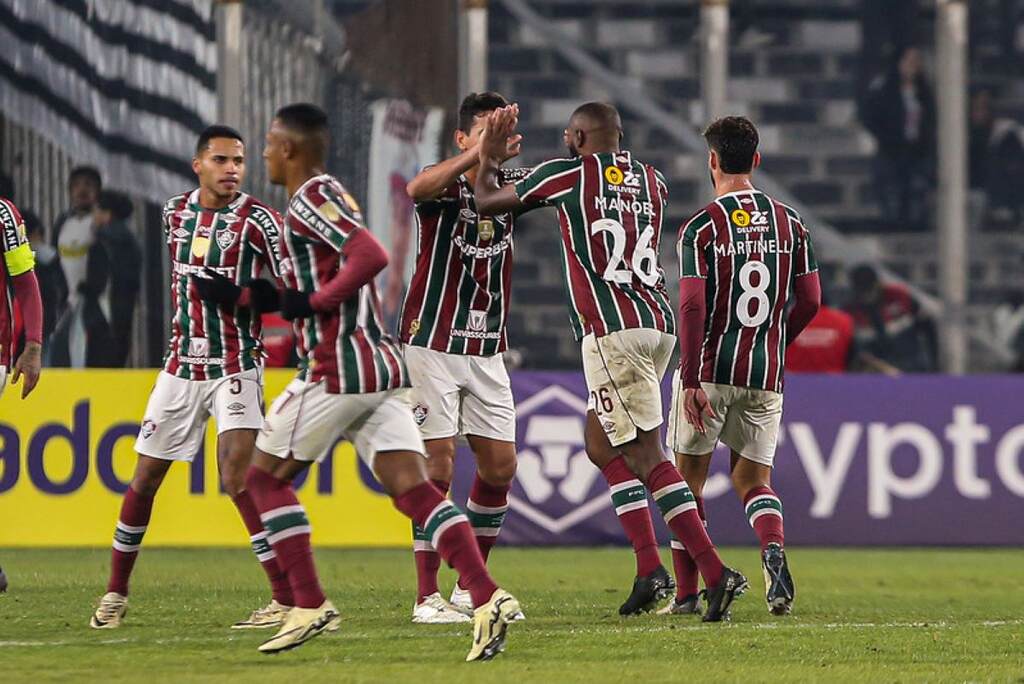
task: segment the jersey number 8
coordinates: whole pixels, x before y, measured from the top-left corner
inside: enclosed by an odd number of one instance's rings
[[[741,267],[738,275],[742,291],[737,303],[737,317],[742,324],[747,327],[758,327],[764,324],[768,319],[772,308],[767,291],[770,284],[771,273],[767,265],[760,261],[748,261]],[[758,277],[756,286],[752,281],[754,272]],[[753,313],[750,312],[752,301],[755,305]]]
[[[626,263],[625,252],[627,245],[626,228],[616,219],[603,218],[593,222],[590,228],[591,235],[607,232],[611,234],[612,240],[611,252],[602,278],[607,281],[629,285],[634,274],[644,284],[649,287],[655,286],[661,277],[658,271],[658,256],[651,243],[655,233],[654,225],[649,225],[640,233],[629,264]]]

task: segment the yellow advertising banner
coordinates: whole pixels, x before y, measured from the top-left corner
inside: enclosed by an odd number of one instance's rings
[[[39,386],[27,400],[20,400],[20,386],[8,386],[0,400],[0,546],[109,546],[122,499],[135,467],[134,443],[157,370],[69,370],[45,369]],[[348,443],[339,443],[330,457],[309,469],[297,492],[309,512],[315,544],[327,546],[406,546],[412,542],[409,521],[396,511]],[[229,497],[220,491],[216,460],[216,430],[211,421],[204,447],[191,463],[175,463],[157,495],[145,542],[146,546],[204,546],[248,544],[248,535]],[[267,371],[265,396],[271,401],[294,375],[293,371]]]

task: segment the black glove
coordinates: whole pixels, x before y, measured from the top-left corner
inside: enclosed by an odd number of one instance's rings
[[[280,293],[272,282],[262,279],[256,279],[249,282],[246,286],[250,290],[249,301],[249,305],[252,310],[258,313],[272,312],[280,309],[281,303]]]
[[[195,277],[193,281],[200,298],[204,301],[216,304],[225,307],[234,307],[241,295],[242,289],[232,281],[209,268],[204,268],[205,277]]]
[[[310,294],[296,290],[290,289],[285,289],[280,292],[281,316],[287,320],[293,320],[299,318],[307,318],[312,316],[314,311],[310,304]]]

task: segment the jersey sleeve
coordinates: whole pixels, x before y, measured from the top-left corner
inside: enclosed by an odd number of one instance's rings
[[[424,216],[434,215],[442,211],[445,206],[460,199],[460,184],[457,178],[436,197],[431,199],[415,202],[414,205],[416,212]],[[420,172],[425,171],[436,165],[431,164],[424,167]]]
[[[4,199],[0,199],[0,251],[3,255],[5,267],[10,276],[17,276],[32,270],[35,264],[34,254],[30,248],[23,220],[20,213],[11,201]]]
[[[303,192],[295,195],[289,203],[289,210],[294,216],[299,227],[309,236],[326,244],[338,252],[342,250],[348,238],[355,232],[366,228],[362,221],[360,210],[354,199],[346,192],[342,195],[329,183],[316,183]]]
[[[161,228],[164,236],[165,242],[169,243],[171,239],[171,232],[173,228],[172,224],[172,220],[175,212],[181,203],[184,196],[180,195],[170,198],[164,205],[161,212]]]
[[[680,270],[680,278],[696,278],[707,279],[711,257],[710,252],[712,247],[715,231],[713,218],[708,211],[701,211],[684,224],[680,231],[680,236],[677,247]]]
[[[254,227],[249,233],[249,246],[258,253],[263,264],[267,266],[275,277],[279,279],[282,274],[281,264],[283,260],[281,242],[283,231],[283,219],[277,211],[268,207],[258,206],[253,208],[247,220]]]
[[[514,192],[523,204],[527,206],[533,206],[555,202],[561,197],[566,195],[573,191],[579,180],[581,165],[580,159],[556,159],[544,163],[536,167],[526,176],[514,184]]]
[[[818,267],[811,238],[802,218],[794,212],[790,217],[796,228],[796,241],[793,258],[794,264],[793,275],[797,277],[817,272]]]

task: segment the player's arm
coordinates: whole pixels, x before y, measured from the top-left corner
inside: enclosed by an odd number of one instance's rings
[[[6,200],[0,200],[0,249],[3,255],[3,266],[11,279],[15,300],[20,308],[24,320],[26,341],[25,348],[15,361],[12,374],[12,385],[25,375],[21,395],[23,399],[31,393],[37,384],[41,368],[43,310],[38,281],[34,272],[35,259],[28,242],[20,214],[12,203]]]
[[[282,293],[281,315],[288,320],[309,317],[315,312],[325,312],[337,310],[341,303],[350,299],[363,287],[371,282],[388,264],[388,254],[374,235],[365,228],[354,232],[346,241],[341,250],[344,261],[344,265],[331,280],[314,293],[309,293],[286,289]]]
[[[516,186],[511,184],[501,185],[500,164],[507,159],[511,140],[515,140],[514,148],[518,154],[519,136],[515,135],[518,113],[518,105],[510,105],[496,110],[489,115],[479,143],[479,168],[474,190],[476,207],[479,214],[492,216],[514,211],[521,211],[527,207],[516,192]]]
[[[787,334],[786,345],[791,344],[818,313],[821,305],[821,290],[819,273],[815,271],[796,277],[794,284],[794,304],[787,318]]]
[[[455,156],[425,168],[412,179],[406,186],[406,193],[415,202],[423,202],[437,199],[464,173],[469,170],[479,162],[479,143]]]
[[[701,435],[706,433],[704,417],[715,418],[715,413],[700,383],[701,349],[705,333],[707,310],[706,302],[708,265],[707,246],[714,233],[714,226],[706,212],[702,212],[683,225],[679,246],[680,280],[679,336],[680,350],[680,379],[683,389],[683,408],[686,419]]]

